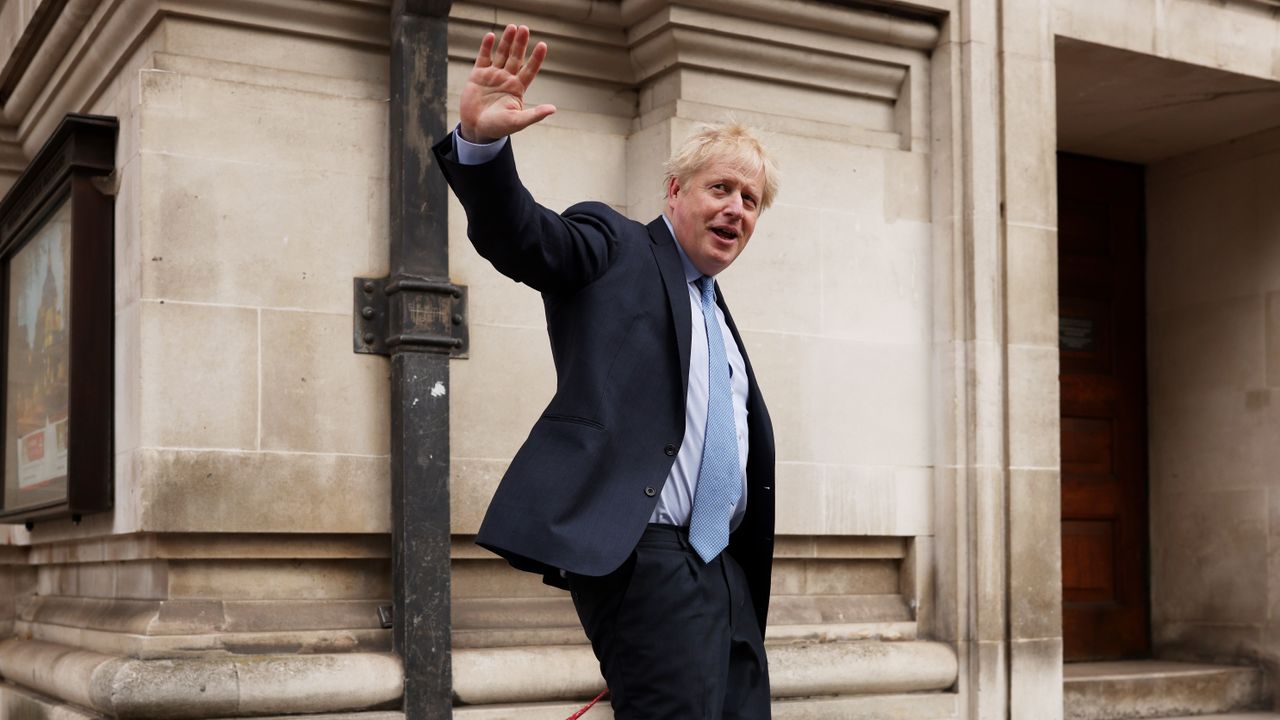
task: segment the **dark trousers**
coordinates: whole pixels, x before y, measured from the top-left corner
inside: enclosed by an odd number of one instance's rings
[[[615,571],[603,577],[567,576],[576,610],[601,665],[616,720],[767,720],[770,716],[770,695],[765,651],[743,571],[727,552],[705,565],[689,545],[685,528],[650,524],[632,555]]]

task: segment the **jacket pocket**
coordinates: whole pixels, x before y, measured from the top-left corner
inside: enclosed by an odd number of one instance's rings
[[[547,421],[570,423],[582,425],[599,430],[604,430],[605,428],[603,424],[595,420],[576,416],[558,414],[544,413],[541,417]]]

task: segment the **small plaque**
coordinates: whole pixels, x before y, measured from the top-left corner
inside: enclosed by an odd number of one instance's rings
[[[1059,329],[1060,347],[1061,351],[1090,352],[1096,350],[1096,328],[1094,320],[1090,318],[1062,316],[1059,321]]]

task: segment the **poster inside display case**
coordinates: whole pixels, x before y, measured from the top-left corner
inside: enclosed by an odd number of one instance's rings
[[[64,200],[28,241],[9,261],[6,363],[7,383],[5,414],[6,444],[12,449],[5,466],[5,510],[47,505],[65,496],[67,475],[70,346],[68,333],[71,323],[68,285],[70,261],[70,204]]]
[[[0,351],[4,380],[0,390],[4,412],[0,455],[3,459],[3,489],[0,522],[33,522],[111,509],[112,492],[111,411],[112,407],[113,199],[103,179],[113,172],[117,123],[112,117],[68,115],[0,203],[0,300],[3,304]]]

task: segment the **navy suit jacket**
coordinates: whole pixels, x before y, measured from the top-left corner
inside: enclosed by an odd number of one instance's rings
[[[469,238],[479,253],[501,273],[542,293],[557,381],[554,397],[513,459],[492,500],[475,541],[523,570],[542,573],[550,584],[565,587],[558,570],[594,577],[619,568],[636,546],[653,511],[684,435],[692,320],[686,280],[673,237],[661,217],[644,226],[597,202],[580,203],[559,214],[538,205],[519,181],[510,140],[496,158],[479,166],[456,163],[452,134],[434,147],[439,165],[467,214]],[[730,539],[729,551],[745,570],[762,633],[767,616],[774,530],[774,443],[770,419],[737,328],[718,291],[719,304],[746,363],[748,378],[749,455],[747,460],[748,500],[746,515]]]

